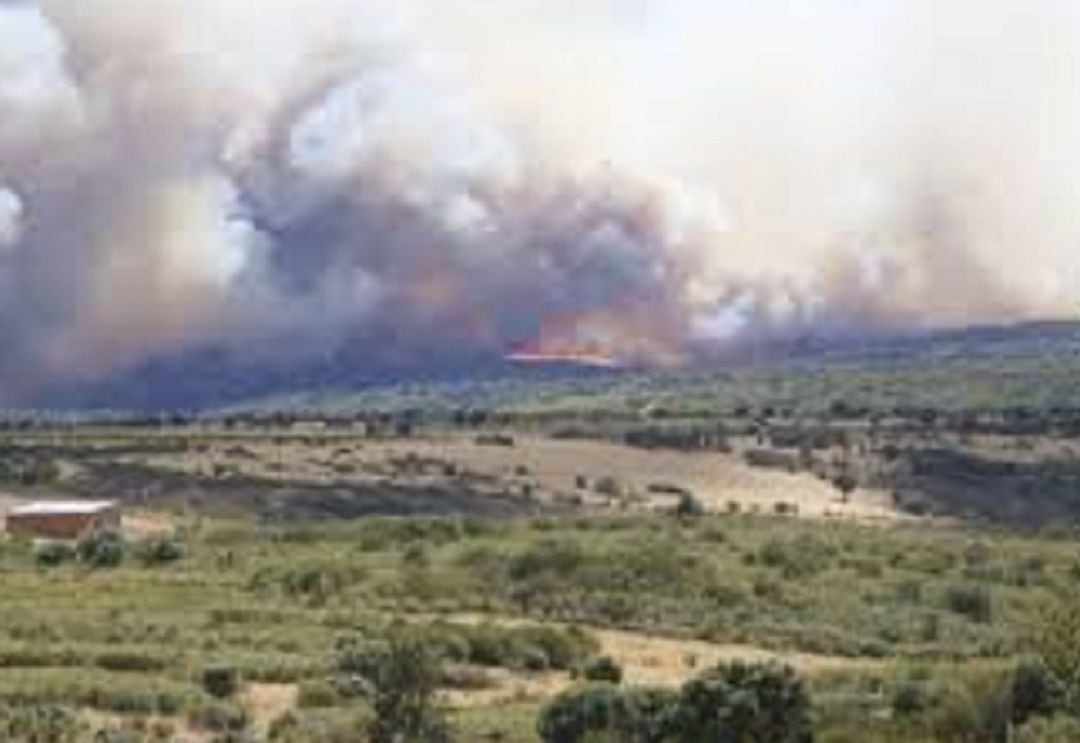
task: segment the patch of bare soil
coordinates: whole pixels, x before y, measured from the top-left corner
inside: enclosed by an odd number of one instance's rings
[[[667,687],[679,686],[706,668],[722,662],[761,662],[774,661],[788,665],[803,674],[811,675],[833,671],[854,670],[872,671],[883,667],[888,661],[793,652],[777,652],[750,645],[712,643],[698,640],[673,638],[644,633],[583,627],[600,642],[600,654],[612,657],[623,670],[626,684]],[[441,696],[447,705],[456,708],[481,707],[515,701],[535,701],[550,698],[573,685],[576,681],[566,672],[527,673],[499,670],[488,675],[492,682],[490,688],[446,691]],[[524,620],[477,615],[454,616],[452,621],[475,622],[492,622],[511,626],[531,623]]]
[[[168,515],[160,513],[140,511],[123,514],[121,527],[124,534],[137,540],[167,535],[174,531],[174,522]]]
[[[906,517],[896,510],[887,492],[860,489],[843,501],[834,486],[810,474],[753,468],[731,453],[648,450],[600,441],[550,439],[532,436],[507,437],[512,445],[489,445],[463,435],[447,434],[388,441],[329,440],[316,444],[259,440],[209,445],[196,450],[132,456],[143,466],[209,478],[250,477],[264,481],[327,487],[389,485],[452,490],[526,498],[535,503],[560,504],[600,510],[655,510],[673,507],[682,492],[691,492],[712,511],[776,512],[814,518],[835,518],[889,522]]]
[[[717,644],[696,640],[667,638],[645,634],[611,630],[593,630],[601,645],[601,652],[614,658],[623,668],[625,681],[634,684],[668,686],[679,685],[703,669],[722,662],[742,661],[751,662],[778,661],[808,675],[835,670],[872,669],[881,666],[884,661],[792,652],[775,652],[751,645]]]
[[[299,692],[297,684],[281,684],[249,683],[245,687],[241,696],[241,702],[250,715],[258,738],[263,739],[268,732],[272,723],[287,712],[296,708]]]
[[[439,692],[439,699],[442,704],[454,709],[489,707],[508,702],[538,701],[553,697],[572,684],[569,674],[562,672],[514,672],[502,669],[490,669],[485,672],[492,683],[489,687],[478,689],[447,689]]]

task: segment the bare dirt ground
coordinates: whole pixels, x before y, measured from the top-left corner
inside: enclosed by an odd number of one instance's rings
[[[122,517],[122,531],[129,537],[135,539],[143,539],[171,534],[175,528],[175,524],[172,518],[165,514],[141,510],[139,511],[125,512]]]
[[[602,654],[610,655],[623,666],[624,680],[631,684],[670,686],[681,684],[701,670],[718,663],[735,661],[760,662],[774,661],[789,665],[798,671],[809,675],[836,670],[869,669],[882,665],[879,661],[825,655],[791,652],[774,652],[750,645],[708,643],[704,641],[668,638],[645,634],[611,630],[594,630],[593,634],[600,640]]]
[[[440,691],[439,702],[452,709],[466,709],[490,707],[509,702],[541,701],[555,696],[572,685],[573,681],[568,674],[560,672],[549,672],[517,673],[499,669],[485,673],[492,683],[489,688],[461,690],[456,689]]]
[[[595,638],[599,644],[598,654],[610,656],[623,670],[623,681],[628,684],[667,687],[678,686],[704,669],[722,662],[764,662],[773,661],[787,665],[806,675],[848,670],[869,671],[887,668],[893,661],[787,651],[774,651],[748,644],[716,643],[696,639],[665,636],[642,632],[577,625]],[[452,706],[482,706],[502,701],[546,699],[575,683],[568,672],[518,673],[499,670],[489,675],[494,684],[488,689],[445,692],[444,699]],[[518,617],[470,613],[463,613],[440,617],[448,621],[469,624],[492,624],[511,627],[536,624],[533,620]]]
[[[241,696],[241,701],[251,716],[257,736],[260,740],[266,736],[272,723],[290,710],[295,709],[299,694],[298,686],[294,684],[277,684],[251,683],[246,685]]]
[[[885,492],[858,490],[844,503],[833,486],[807,473],[791,473],[750,467],[734,454],[694,453],[641,449],[605,442],[516,436],[513,446],[484,445],[459,434],[378,442],[333,439],[316,445],[258,440],[213,443],[198,450],[130,456],[127,460],[155,467],[208,476],[244,475],[276,481],[333,484],[388,482],[423,484],[455,482],[467,487],[528,493],[539,501],[574,503],[593,508],[651,510],[673,506],[679,490],[691,492],[711,510],[724,511],[734,507],[746,512],[772,513],[780,506],[788,513],[811,518],[844,518],[868,521],[890,521],[902,518]],[[606,479],[608,487],[598,487]]]
[[[775,652],[749,645],[719,644],[689,639],[679,639],[634,632],[589,628],[600,644],[600,654],[612,657],[623,670],[625,683],[644,686],[677,687],[704,669],[722,662],[744,661],[749,662],[774,661],[785,664],[806,675],[846,670],[873,670],[885,665],[887,661],[790,652]],[[453,690],[442,693],[442,700],[450,707],[483,707],[511,701],[535,701],[550,698],[574,684],[575,680],[566,672],[516,673],[499,671],[489,674],[492,687],[478,690]],[[492,621],[490,617],[462,617],[472,621]],[[512,618],[507,623],[516,623]]]

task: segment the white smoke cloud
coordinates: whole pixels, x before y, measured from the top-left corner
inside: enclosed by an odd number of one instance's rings
[[[7,251],[14,249],[18,241],[22,229],[21,225],[23,217],[23,205],[21,199],[14,191],[0,186],[0,257]]]
[[[1080,138],[1080,12],[1063,0],[945,4],[922,0],[739,2],[732,0],[522,0],[518,2],[409,0],[41,0],[0,5],[0,242],[8,256],[0,267],[0,339],[10,351],[0,365],[0,389],[17,396],[38,381],[99,377],[155,357],[216,346],[281,364],[362,342],[372,363],[427,364],[464,347],[495,355],[538,334],[603,336],[617,354],[659,360],[706,355],[750,337],[1069,316],[1080,298]]]

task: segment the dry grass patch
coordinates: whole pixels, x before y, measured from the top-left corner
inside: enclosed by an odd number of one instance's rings
[[[244,688],[240,700],[251,717],[254,730],[260,738],[266,735],[272,723],[286,713],[296,709],[299,695],[299,687],[295,684],[248,683]]]

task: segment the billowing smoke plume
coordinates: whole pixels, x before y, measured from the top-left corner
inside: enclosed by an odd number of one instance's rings
[[[1069,0],[990,0],[978,4],[909,0],[783,2],[779,0],[518,0],[28,0],[0,3],[0,396],[17,399],[53,382],[101,378],[151,359],[217,349],[247,363],[287,366],[350,346],[363,364],[418,369],[459,353],[498,356],[522,348],[577,347],[627,360],[672,364],[724,351],[748,339],[1069,315],[1080,295],[1080,13]]]

